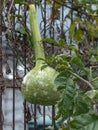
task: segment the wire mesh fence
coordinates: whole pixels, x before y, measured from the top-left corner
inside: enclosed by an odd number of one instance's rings
[[[57,129],[54,117],[56,112],[55,107],[55,106],[46,107],[44,106],[30,104],[25,100],[24,99],[21,93],[21,86],[22,78],[31,67],[34,66],[35,62],[32,63],[33,51],[32,47],[31,46],[26,37],[26,32],[23,28],[27,29],[28,23],[28,10],[27,6],[21,4],[17,4],[17,1],[11,0],[4,1],[0,0],[0,130],[31,130],[45,130],[47,126],[55,126],[55,129]],[[46,6],[46,0],[42,0],[39,9],[36,5],[37,10],[37,13],[42,37],[44,38],[48,37],[56,39],[59,37],[64,38],[65,36],[63,28],[64,28],[64,7],[63,7],[59,10],[55,10],[54,5],[55,7],[55,2],[53,2],[52,6]],[[50,44],[44,45],[44,46],[47,51],[50,55],[54,53],[58,53],[58,52],[57,48]],[[26,2],[36,4],[36,0],[34,1],[26,0],[28,1],[23,1]]]

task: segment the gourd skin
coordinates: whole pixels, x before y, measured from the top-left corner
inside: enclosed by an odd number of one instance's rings
[[[58,74],[59,73],[52,68],[51,67],[47,67],[43,69],[41,69],[41,66],[35,66],[35,68],[34,68],[24,77],[23,82],[22,92],[27,101],[28,101],[33,104],[48,105],[52,105],[56,104],[60,97],[60,95],[54,83],[54,80]]]
[[[26,100],[31,103],[34,104],[47,105],[45,106],[52,105],[53,105],[57,103],[57,102],[60,98],[60,94],[57,90],[56,85],[55,87],[54,81],[56,77],[58,74],[58,72],[54,69],[48,66],[42,69],[43,65],[45,65],[45,57],[44,50],[42,42],[39,28],[38,23],[37,17],[36,15],[36,11],[34,5],[29,5],[29,11],[30,21],[31,37],[33,42],[35,55],[36,63],[35,67],[29,72],[26,75],[23,79],[22,86],[22,93]],[[41,60],[42,59],[44,60]]]

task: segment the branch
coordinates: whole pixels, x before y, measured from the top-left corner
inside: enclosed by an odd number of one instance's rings
[[[67,71],[72,74],[72,75],[76,77],[85,83],[92,89],[94,89],[93,85],[88,81],[81,77],[75,73],[69,70]]]

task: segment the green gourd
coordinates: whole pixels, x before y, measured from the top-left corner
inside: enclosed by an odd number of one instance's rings
[[[33,5],[29,5],[29,9],[30,25],[32,39],[34,46],[35,56],[36,60],[36,64],[34,68],[27,73],[23,79],[22,86],[22,93],[25,99],[29,102],[33,104],[48,105],[53,105],[57,103],[57,102],[60,98],[60,94],[57,90],[56,85],[55,87],[54,81],[56,77],[58,74],[58,72],[54,69],[53,68],[48,66],[42,69],[42,68],[45,58],[44,50],[41,37],[36,14],[35,6]],[[42,59],[44,60],[41,60]]]

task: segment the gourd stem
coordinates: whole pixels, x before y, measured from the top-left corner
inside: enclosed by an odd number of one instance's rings
[[[29,10],[30,22],[30,26],[31,32],[32,40],[34,47],[36,61],[36,65],[38,65],[42,63],[43,63],[43,62],[45,59],[45,55],[43,46],[41,37],[38,23],[38,19],[37,18],[35,6],[32,4],[30,5],[29,6]]]

